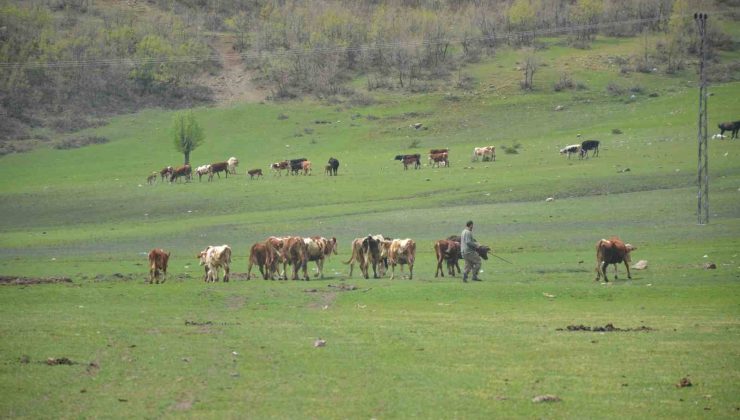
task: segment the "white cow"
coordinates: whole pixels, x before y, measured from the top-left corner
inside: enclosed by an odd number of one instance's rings
[[[223,282],[229,282],[229,275],[232,251],[228,245],[222,245],[220,246],[209,246],[197,255],[201,266],[205,266],[205,282],[214,282],[218,281],[218,273],[220,268],[223,268],[224,272]]]
[[[195,171],[195,172],[199,177],[199,181],[201,181],[202,176],[210,173],[211,167],[210,163],[205,165],[202,165],[197,167]]]
[[[473,153],[471,161],[478,161],[478,158],[481,157],[483,161],[489,160],[490,161],[495,161],[495,146],[486,146],[482,147],[475,147]]]
[[[570,159],[571,155],[574,154],[580,154],[581,150],[581,144],[575,144],[564,147],[560,150],[560,154],[566,154],[568,155],[568,159]]]
[[[324,260],[328,258],[332,253],[336,255],[337,254],[336,247],[336,238],[327,239],[327,238],[317,236],[302,238],[307,248],[308,261],[315,261],[317,268],[317,272],[316,276],[323,278],[323,268]]]
[[[228,172],[232,174],[236,174],[236,166],[237,168],[239,162],[237,158],[233,157],[231,157],[227,160],[228,166]]]
[[[396,264],[401,265],[401,269],[403,272],[403,265],[408,263],[409,269],[409,279],[413,279],[413,269],[415,258],[415,254],[416,246],[414,240],[406,238],[408,239],[395,239],[391,241],[388,250],[388,262],[392,269],[391,280],[394,278]]]

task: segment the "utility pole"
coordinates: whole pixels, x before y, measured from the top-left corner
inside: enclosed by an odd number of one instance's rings
[[[707,130],[707,83],[705,67],[706,67],[706,24],[708,15],[704,13],[694,13],[694,19],[697,24],[700,37],[700,81],[699,104],[698,137],[698,210],[697,208],[698,222],[701,225],[708,224],[709,220],[709,204],[708,153]]]

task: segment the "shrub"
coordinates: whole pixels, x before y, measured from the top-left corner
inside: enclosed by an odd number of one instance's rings
[[[569,74],[565,73],[564,72],[561,76],[559,81],[555,83],[554,87],[554,91],[559,92],[566,89],[572,89],[576,86],[575,85],[572,79]]]
[[[625,89],[621,86],[616,83],[612,82],[610,82],[607,86],[606,88],[607,92],[614,96],[617,96],[625,94]]]
[[[279,120],[284,120],[289,118],[289,116],[283,113],[280,113],[277,118]]]
[[[521,143],[517,142],[516,142],[511,146],[509,146],[503,145],[502,148],[506,154],[518,154],[521,147]]]
[[[615,128],[613,129],[612,130],[612,134],[619,135],[619,134],[623,134],[623,133],[620,129],[616,128]]]
[[[415,149],[413,148],[417,148],[420,146],[421,140],[417,139],[415,139],[409,144],[408,148]]]

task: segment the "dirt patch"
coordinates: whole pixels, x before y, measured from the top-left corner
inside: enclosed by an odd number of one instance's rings
[[[593,327],[581,325],[569,325],[565,328],[557,328],[556,331],[571,331],[576,332],[576,331],[599,332],[642,332],[640,331],[649,332],[655,330],[646,326],[642,326],[635,328],[628,328],[624,329],[616,327],[611,323],[609,323],[604,326],[597,326]]]
[[[241,325],[241,323],[237,322],[224,322],[202,321],[194,321],[186,320],[185,323],[186,326],[234,326]]]
[[[61,358],[49,358],[46,360],[46,364],[51,366],[58,365],[74,365],[78,363],[64,357]]]
[[[32,285],[39,284],[62,283],[72,283],[71,279],[66,277],[62,277],[32,278],[28,277],[6,276],[0,276],[0,285]]]
[[[205,75],[199,78],[196,82],[211,89],[214,101],[222,105],[230,105],[239,102],[259,102],[265,99],[268,92],[252,83],[252,73],[245,68],[242,58],[238,52],[233,49],[233,36],[227,35],[220,35],[212,38],[211,45],[221,57],[222,70],[218,75]]]

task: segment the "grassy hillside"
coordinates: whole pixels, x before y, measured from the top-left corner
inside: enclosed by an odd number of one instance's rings
[[[356,108],[305,101],[194,109],[207,141],[190,156],[195,165],[237,156],[240,160],[239,175],[210,182],[145,184],[149,172],[182,162],[169,137],[173,113],[155,109],[117,119],[89,133],[109,137],[110,143],[72,150],[41,150],[1,158],[0,173],[0,274],[31,277],[69,276],[72,284],[0,288],[0,358],[0,414],[10,417],[90,416],[305,417],[556,417],[733,417],[738,409],[738,280],[740,141],[710,140],[710,224],[696,225],[696,75],[621,74],[609,58],[636,50],[635,41],[606,39],[578,53],[556,47],[543,51],[533,93],[518,90],[517,54],[505,52],[468,70],[475,81],[471,89],[424,95],[381,94],[374,105]],[[326,264],[327,279],[304,282],[237,281],[204,285],[194,255],[209,244],[230,244],[234,250],[234,272],[246,272],[248,246],[269,236],[286,234],[336,236],[340,252]],[[350,240],[370,233],[416,239],[418,251],[414,281],[347,279]],[[475,237],[513,265],[494,258],[484,263],[483,283],[463,285],[458,278],[434,278],[433,241],[460,232],[467,219],[476,220]],[[594,243],[614,234],[639,247],[632,260],[648,259],[648,268],[607,284],[593,283]],[[738,119],[740,84],[712,85],[709,106],[710,134],[719,121]],[[451,167],[404,171],[394,155],[450,147]],[[146,252],[156,246],[172,251],[169,282],[155,287],[146,284]],[[276,177],[268,172],[270,162],[304,156],[315,163],[312,176]],[[602,141],[600,156],[583,160],[558,155],[560,147],[593,137]],[[596,333],[558,331],[569,325],[603,326],[609,322],[622,329],[648,327],[647,331]],[[552,86],[566,68],[585,89],[553,93]],[[497,145],[496,162],[469,162],[473,146]],[[323,176],[323,165],[332,156],[340,159],[339,177]],[[560,403],[534,404],[530,399],[541,394],[557,394]],[[47,366],[47,357],[67,357],[79,365]],[[260,167],[266,178],[250,181],[244,171]],[[690,377],[693,388],[676,388],[681,377]],[[331,287],[345,283],[359,287],[347,292]],[[624,87],[624,94],[608,93],[609,84]],[[325,348],[312,347],[317,336],[328,340]],[[504,146],[520,145],[516,154],[504,153]],[[704,262],[715,262],[717,270],[703,270]]]

